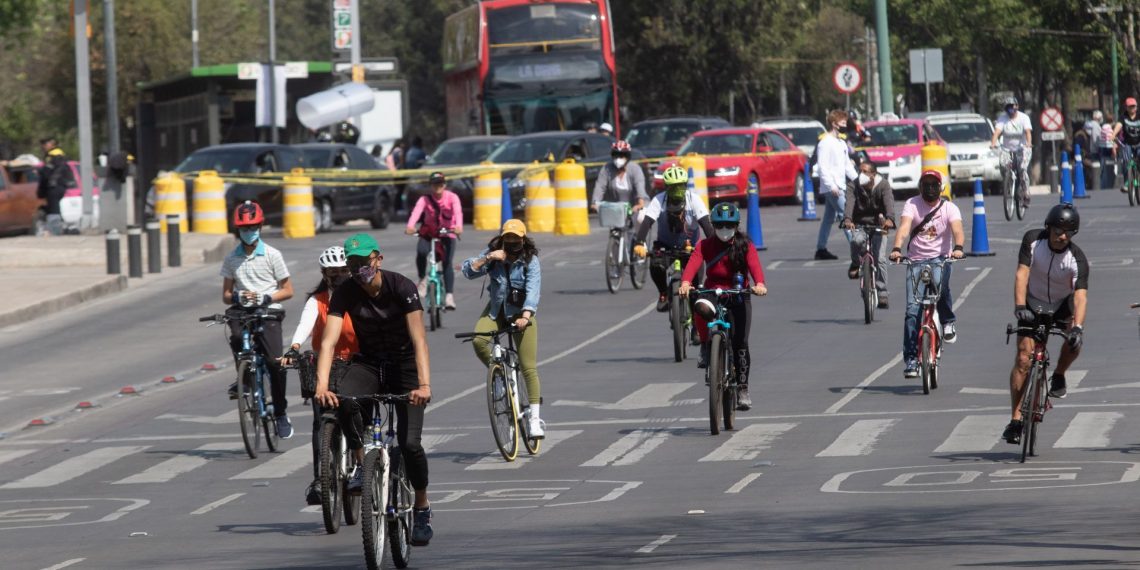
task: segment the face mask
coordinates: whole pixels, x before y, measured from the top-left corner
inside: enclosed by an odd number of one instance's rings
[[[871,179],[868,175],[864,173],[860,173],[858,178],[858,182],[860,186],[865,186],[870,185]]]
[[[247,245],[252,245],[259,240],[260,229],[255,229],[249,230],[243,229],[239,231],[239,235],[242,242]]]
[[[346,281],[348,277],[342,274],[337,274],[339,275],[334,275],[327,278],[329,285],[330,289],[336,289]]]
[[[934,186],[922,186],[921,192],[923,199],[928,202],[932,202],[936,200],[939,196],[942,190],[936,185]]]
[[[516,254],[522,251],[524,246],[523,242],[504,242],[504,248],[507,252],[512,254]]]
[[[835,126],[838,131],[842,132],[846,130],[847,128],[847,123],[848,122],[844,121],[839,123],[838,124],[837,122]]]
[[[377,271],[370,263],[357,269],[354,278],[360,285],[367,285],[371,283],[376,275]]]
[[[1015,116],[1017,112],[1016,108],[1012,107],[1007,107],[1006,110],[1007,115],[1011,118]]]
[[[733,228],[726,228],[722,229],[715,229],[715,236],[723,242],[731,241],[735,234],[736,230]]]
[[[627,164],[627,159],[622,157],[612,159],[613,163],[616,168],[620,170]]]

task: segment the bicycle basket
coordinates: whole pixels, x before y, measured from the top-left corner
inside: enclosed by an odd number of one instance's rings
[[[619,202],[599,202],[599,223],[601,227],[612,228],[625,228],[627,221],[627,204]]]
[[[305,352],[299,359],[297,367],[300,379],[302,398],[312,398],[315,392],[317,382],[316,373],[316,356],[311,352]]]

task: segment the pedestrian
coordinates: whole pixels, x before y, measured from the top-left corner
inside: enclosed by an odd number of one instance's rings
[[[382,145],[376,144],[371,147],[370,154],[378,161],[383,161],[383,152]]]
[[[427,156],[423,148],[423,142],[420,136],[415,136],[412,140],[411,146],[407,151],[405,161],[405,167],[409,169],[416,169],[421,167],[426,160]]]
[[[832,226],[838,222],[845,208],[845,192],[848,182],[856,179],[858,175],[850,158],[848,145],[839,135],[848,129],[848,114],[842,110],[834,110],[828,115],[829,131],[819,142],[816,149],[821,185],[820,191],[825,200],[825,209],[821,221],[817,239],[817,247],[814,258],[818,260],[834,260],[839,258],[826,249]],[[848,241],[851,236],[845,231]]]
[[[1115,185],[1116,171],[1116,151],[1114,141],[1113,126],[1114,124],[1112,115],[1106,115],[1100,129],[1100,134],[1098,138],[1098,145],[1101,168],[1100,171],[1100,185],[1101,189],[1110,189]]]
[[[603,134],[612,138],[614,135],[614,129],[612,125],[608,122],[604,122],[599,125],[598,130],[601,134]]]
[[[386,159],[387,168],[391,171],[397,171],[405,169],[405,159],[408,148],[406,140],[402,138],[398,138],[394,143]],[[395,182],[394,187],[396,192],[394,209],[397,213],[401,213],[405,211],[404,197],[407,185],[401,182]]]
[[[76,184],[64,151],[58,147],[58,140],[54,137],[47,137],[40,140],[41,148],[44,154],[44,162],[41,168],[37,197],[46,201],[46,226],[51,235],[61,235],[64,230],[60,207],[60,203],[68,189]]]

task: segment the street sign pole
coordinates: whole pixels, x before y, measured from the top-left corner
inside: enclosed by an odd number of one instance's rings
[[[275,67],[276,51],[275,0],[269,0],[268,6],[269,14],[269,38],[268,95],[269,110],[268,114],[270,118],[269,122],[271,135],[269,140],[276,145],[279,141],[276,121],[277,115],[276,110],[277,106],[276,101],[277,96],[276,89]]]
[[[361,60],[362,44],[360,36],[360,27],[359,0],[351,0],[350,9],[352,22],[351,23],[351,61],[353,68],[352,78],[354,82],[364,83],[364,71],[361,64]],[[357,129],[362,129],[362,115],[357,115],[353,117],[353,122]]]

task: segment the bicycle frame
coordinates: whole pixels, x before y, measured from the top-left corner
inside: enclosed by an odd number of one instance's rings
[[[517,401],[518,395],[519,359],[512,332],[505,330],[501,330],[496,334],[492,336],[492,344],[491,357],[493,363],[502,364],[507,373],[507,386],[511,399]],[[521,422],[525,415],[524,407],[529,406],[529,402],[518,402],[518,418]],[[507,336],[507,343],[505,347],[499,339],[503,335]]]
[[[439,306],[443,304],[444,287],[445,287],[442,276],[442,266],[443,260],[438,259],[436,253],[437,247],[441,240],[446,238],[451,232],[446,229],[441,229],[439,236],[431,238],[427,261],[427,281],[436,283],[435,293],[435,298],[429,300],[432,305]]]
[[[255,372],[254,399],[258,407],[259,418],[264,418],[268,416],[272,406],[265,403],[264,392],[264,379],[268,374],[268,370],[263,358],[253,346],[253,338],[255,334],[262,332],[261,322],[257,321],[255,332],[250,330],[251,326],[247,325],[242,327],[242,353],[238,357],[249,359]]]

